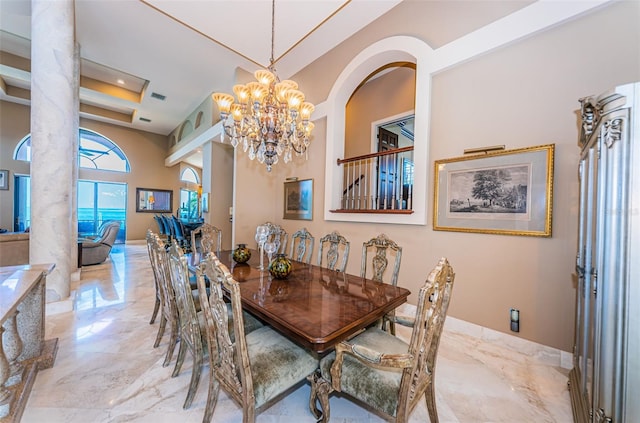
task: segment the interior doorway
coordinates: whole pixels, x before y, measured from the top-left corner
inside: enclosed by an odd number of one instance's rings
[[[222,249],[231,249],[233,246],[233,211],[234,189],[234,148],[230,145],[217,142],[212,142],[211,161],[211,195],[209,208],[210,218],[210,223],[222,230],[223,235],[222,240]]]
[[[410,208],[413,189],[413,151],[407,151],[396,154],[379,157],[376,169],[376,189],[378,209],[403,209]],[[390,117],[380,121],[374,122],[376,138],[375,143],[375,152],[384,152],[406,147],[414,147],[414,114],[409,113]]]
[[[393,156],[381,156],[377,163],[378,204],[378,209],[391,209],[393,200],[394,194],[394,187],[397,182],[397,167],[393,160]],[[378,127],[378,143],[377,152],[384,152],[398,148],[398,135],[382,127]]]

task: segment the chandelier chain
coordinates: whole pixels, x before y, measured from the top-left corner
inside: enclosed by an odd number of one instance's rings
[[[274,63],[275,35],[275,0],[272,0],[272,6],[271,27],[271,50],[270,65],[270,69],[273,70]]]

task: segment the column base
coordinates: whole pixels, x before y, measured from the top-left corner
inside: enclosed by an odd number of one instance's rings
[[[24,367],[24,372],[21,382],[7,388],[11,391],[12,397],[8,405],[8,414],[4,417],[0,418],[0,423],[15,423],[20,422],[36,377],[37,371],[49,368],[53,366],[57,354],[58,346],[58,338],[44,341],[41,355],[32,359],[26,360],[21,363]],[[0,416],[2,416],[4,410],[0,409]]]
[[[49,316],[59,314],[66,312],[70,312],[75,310],[76,296],[76,291],[71,291],[70,296],[66,299],[59,301],[50,302],[45,304],[45,312],[46,316]]]

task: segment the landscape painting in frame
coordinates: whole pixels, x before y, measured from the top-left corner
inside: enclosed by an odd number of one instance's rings
[[[551,221],[554,144],[513,150],[505,150],[493,153],[468,156],[435,161],[434,230],[551,237]]]
[[[284,219],[307,220],[312,220],[313,210],[313,179],[308,179],[306,180],[302,180],[288,181],[284,183]]]

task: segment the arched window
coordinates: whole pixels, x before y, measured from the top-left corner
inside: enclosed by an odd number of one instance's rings
[[[198,184],[199,182],[197,173],[191,168],[185,168],[182,172],[181,177],[181,181],[195,183],[193,184]]]
[[[130,172],[130,167],[129,162],[124,153],[115,143],[98,133],[84,128],[80,128],[79,133],[79,167],[88,169],[105,170],[123,172]],[[29,134],[17,145],[14,155],[14,160],[31,161],[31,134]]]

